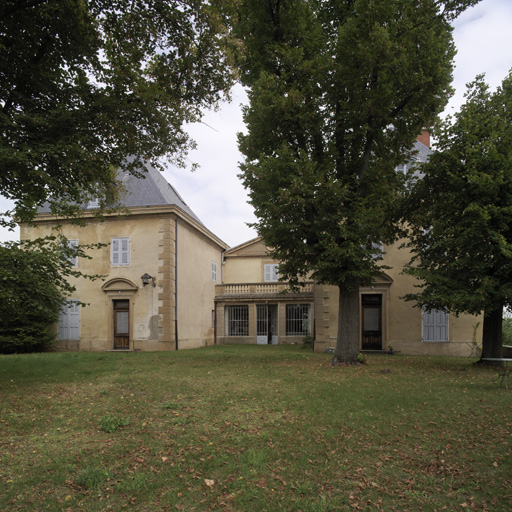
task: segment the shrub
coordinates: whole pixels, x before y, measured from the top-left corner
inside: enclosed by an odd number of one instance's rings
[[[125,418],[119,418],[111,414],[108,414],[100,419],[99,425],[99,429],[104,432],[108,433],[112,433],[116,431],[120,428],[129,425],[129,419]]]
[[[308,335],[304,337],[303,336],[302,343],[303,348],[313,350],[314,348],[314,338],[310,335]]]

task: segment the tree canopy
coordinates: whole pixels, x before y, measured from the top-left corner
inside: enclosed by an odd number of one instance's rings
[[[242,83],[250,87],[250,104],[243,112],[248,132],[239,136],[239,146],[246,159],[241,168],[241,175],[258,218],[256,227],[271,249],[271,254],[281,262],[279,270],[281,278],[297,283],[299,277],[310,273],[319,282],[338,286],[340,291],[340,317],[334,362],[356,362],[359,349],[359,286],[369,284],[380,269],[374,247],[393,239],[395,230],[390,213],[405,177],[394,169],[408,158],[415,139],[422,129],[431,125],[444,107],[451,92],[452,62],[455,51],[449,21],[477,0],[445,1],[375,0],[274,0],[263,2],[241,1],[238,30],[243,43],[239,59]]]
[[[501,357],[501,327],[503,306],[512,306],[512,75],[508,75],[496,92],[492,93],[482,75],[469,85],[465,102],[459,113],[445,121],[437,134],[438,144],[428,163],[421,168],[423,175],[411,189],[407,198],[408,208],[403,212],[409,222],[411,247],[414,257],[407,271],[420,279],[418,292],[407,296],[426,308],[449,310],[456,314],[464,312],[475,314],[484,311],[483,357]]]
[[[160,156],[172,157],[179,163],[192,143],[183,128],[184,123],[200,120],[202,108],[213,106],[229,87],[231,78],[222,47],[222,23],[211,3],[195,0],[3,0],[0,9],[0,193],[15,201],[17,219],[26,220],[33,215],[35,206],[49,200],[54,211],[71,215],[79,209],[79,205],[92,197],[110,198],[116,194],[113,184],[116,168],[127,167],[133,169],[147,161],[157,165]],[[134,155],[135,159],[128,163],[125,158]]]

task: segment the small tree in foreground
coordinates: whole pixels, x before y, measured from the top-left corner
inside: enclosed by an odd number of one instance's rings
[[[512,305],[512,75],[508,75],[495,93],[491,93],[482,75],[469,85],[465,103],[458,114],[446,120],[438,134],[437,148],[427,164],[422,167],[423,174],[409,193],[406,215],[410,228],[410,247],[415,255],[406,271],[421,280],[418,292],[406,296],[425,308],[449,310],[454,313],[484,314],[482,358],[502,357],[502,323],[503,307]]]
[[[375,255],[375,247],[394,238],[395,230],[390,213],[403,186],[404,177],[394,169],[407,159],[416,137],[442,110],[449,96],[454,49],[449,21],[477,0],[443,1],[436,0],[410,1],[343,0],[339,1],[275,0],[266,2],[246,0],[241,2],[237,28],[243,43],[239,62],[242,82],[249,87],[250,104],[243,114],[249,132],[239,136],[240,151],[245,155],[241,176],[258,219],[256,227],[280,264],[279,272],[282,279],[298,284],[298,279],[311,273],[315,281],[338,286],[340,301],[337,341],[333,363],[357,363],[360,333],[359,287],[371,283],[380,268]]]
[[[33,242],[13,242],[0,245],[0,280],[3,284],[0,288],[0,353],[17,353],[47,350],[55,340],[54,323],[58,320],[59,310],[75,288],[69,284],[67,278],[81,276],[81,273],[72,267],[71,257],[88,257],[81,248],[70,247],[65,238],[52,236],[45,240],[37,240]],[[100,276],[87,276],[93,280]]]

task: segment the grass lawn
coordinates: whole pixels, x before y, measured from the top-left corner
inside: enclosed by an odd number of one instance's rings
[[[414,511],[455,510],[511,511],[512,503],[512,391],[500,387],[491,368],[473,367],[471,359],[394,356],[369,356],[367,366],[330,368],[328,354],[314,354],[296,346],[226,346],[172,353],[57,353],[0,357],[0,511],[207,511]]]

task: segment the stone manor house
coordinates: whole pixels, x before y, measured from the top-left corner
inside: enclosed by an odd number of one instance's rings
[[[242,343],[265,344],[301,343],[305,336],[313,336],[316,351],[325,351],[336,344],[338,301],[338,288],[307,281],[298,293],[289,291],[286,283],[279,281],[279,262],[270,258],[263,240],[257,238],[232,248],[207,229],[176,191],[156,169],[149,169],[144,179],[120,173],[126,191],[122,202],[130,214],[108,214],[101,220],[93,214],[99,205],[93,201],[84,206],[84,226],[78,226],[64,219],[56,219],[44,206],[40,211],[34,225],[21,225],[21,239],[31,239],[48,234],[57,223],[72,245],[106,243],[106,247],[91,251],[92,259],[76,259],[72,264],[85,273],[106,275],[103,281],[76,280],[76,294],[61,312],[58,325],[58,349],[94,351],[121,350],[174,350],[218,344]],[[457,316],[439,311],[423,311],[400,298],[414,287],[414,279],[400,273],[409,256],[408,252],[396,245],[383,247],[383,263],[392,268],[378,274],[371,286],[360,289],[361,326],[361,350],[386,350],[390,347],[407,354],[444,355],[469,355],[474,341],[481,339],[482,318],[466,315]],[[419,138],[416,147],[418,159],[425,159],[429,152],[427,139]],[[81,308],[76,301],[89,304]]]

